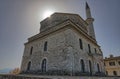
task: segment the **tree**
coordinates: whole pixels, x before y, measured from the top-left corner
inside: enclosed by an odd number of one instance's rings
[[[20,69],[18,68],[16,68],[12,70],[11,69],[10,74],[14,74],[15,75],[20,73]]]

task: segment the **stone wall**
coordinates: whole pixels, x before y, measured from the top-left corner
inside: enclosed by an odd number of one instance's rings
[[[61,72],[65,71],[65,73],[75,75],[81,72],[84,73],[82,72],[81,63],[81,59],[84,60],[85,68],[84,74],[88,75],[90,71],[89,65],[89,61],[91,61],[91,69],[92,75],[95,75],[97,71],[98,73],[97,67],[97,63],[99,63],[100,67],[100,72],[104,72],[103,64],[102,59],[102,54],[100,50],[99,46],[93,43],[83,35],[74,29],[72,28],[67,28],[67,27],[65,28],[60,30],[38,39],[34,41],[30,42],[26,44],[25,45],[25,50],[24,52],[22,66],[21,71],[25,72],[27,71],[27,67],[29,60],[32,63],[30,69],[32,72],[33,70],[36,75],[36,71],[39,71],[40,74],[41,69],[42,71],[41,64],[42,64],[42,60],[45,59],[47,60],[46,69],[47,72],[51,72],[52,70],[52,75],[54,70],[54,72],[58,71]],[[88,54],[88,44],[90,44],[91,48],[91,52],[92,56],[90,56]],[[47,40],[48,44],[48,46],[47,51],[44,51],[44,44]],[[81,39],[83,43],[83,49],[80,49],[79,43],[79,39]],[[94,49],[95,47],[98,54],[99,52],[101,55],[92,55],[96,53],[95,51],[94,53]],[[30,54],[30,50],[32,46],[33,47],[33,51],[31,56]]]
[[[52,27],[56,26],[56,25],[60,24],[69,19],[70,20],[79,27],[83,27],[82,28],[84,31],[85,32],[87,33],[87,24],[80,16],[76,14],[62,13],[54,13],[53,16],[52,14],[50,18],[47,18],[39,23],[41,24],[40,32],[44,31],[49,28]]]
[[[69,34],[71,37],[71,38],[75,38],[71,40],[69,44],[73,47],[74,53],[74,65],[77,67],[74,67],[74,70],[79,70],[81,65],[79,64],[81,64],[80,61],[82,58],[84,60],[86,72],[89,72],[89,59],[91,61],[92,65],[92,72],[95,73],[98,71],[97,66],[98,62],[100,66],[100,71],[103,72],[104,72],[104,68],[103,59],[102,53],[100,47],[97,45],[96,45],[89,40],[85,38],[82,34],[79,33],[75,30],[71,30],[71,35]],[[79,39],[83,40],[82,41],[83,47],[83,49],[80,49],[79,43]],[[91,55],[89,55],[88,44],[90,44],[91,51]],[[96,49],[96,53],[95,50],[94,49]]]
[[[0,79],[120,79],[120,77],[93,77],[79,76],[40,76],[36,75],[38,76],[34,75],[0,75]]]
[[[42,61],[44,58],[47,59],[47,70],[60,70],[71,69],[67,66],[70,66],[68,62],[67,64],[67,58],[65,58],[66,54],[65,56],[66,53],[65,53],[67,50],[65,45],[66,43],[66,38],[65,40],[66,34],[67,32],[68,34],[68,30],[67,30],[60,32],[53,35],[49,35],[49,37],[45,37],[41,39],[28,43],[30,44],[25,45],[25,49],[23,57],[22,67],[21,70],[24,71],[27,69],[27,65],[30,60],[32,63],[30,70],[35,71],[35,70],[39,70],[41,69],[41,65]],[[44,42],[46,41],[48,42],[48,46],[47,51],[42,50],[44,49]],[[33,51],[32,55],[29,55],[30,49],[32,45],[33,47]]]

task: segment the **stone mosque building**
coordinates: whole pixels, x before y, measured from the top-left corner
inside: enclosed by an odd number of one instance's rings
[[[86,2],[86,13],[87,19],[85,20],[81,18],[78,14],[62,13],[55,13],[53,14],[49,17],[40,22],[41,27],[40,29],[40,33],[36,35],[29,38],[28,37],[28,42],[25,43],[25,47],[23,56],[22,60],[21,69],[21,73],[39,74],[52,75],[99,75],[104,73],[105,71],[104,67],[103,54],[100,47],[97,43],[94,30],[93,23],[94,19],[92,18],[90,8],[88,4]]]

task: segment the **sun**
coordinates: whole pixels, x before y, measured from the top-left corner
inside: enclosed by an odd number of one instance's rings
[[[49,10],[48,10],[44,12],[43,18],[51,17],[49,16],[54,13],[53,11]]]

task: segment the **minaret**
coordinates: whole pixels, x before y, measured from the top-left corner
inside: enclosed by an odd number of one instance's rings
[[[86,3],[86,17],[87,17],[86,21],[88,24],[88,29],[87,27],[88,31],[88,36],[89,34],[92,38],[96,39],[94,29],[93,23],[94,19],[92,18],[90,8],[87,2]]]

